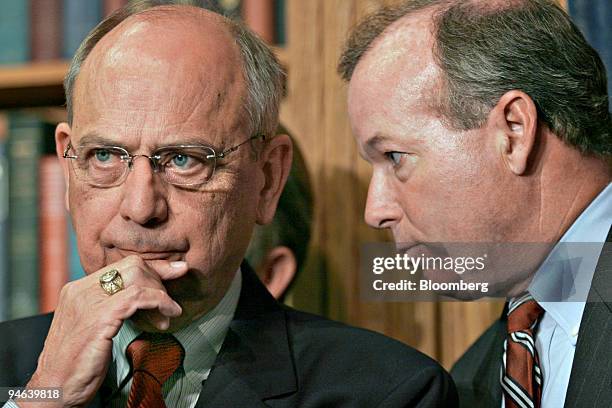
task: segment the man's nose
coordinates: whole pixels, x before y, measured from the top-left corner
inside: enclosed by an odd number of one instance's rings
[[[124,219],[129,220],[142,225],[154,225],[162,222],[166,220],[168,215],[167,188],[165,184],[154,171],[153,164],[150,160],[144,156],[138,156],[133,159],[132,165],[122,187],[123,191],[122,202],[120,208],[121,215]]]
[[[365,221],[371,226],[375,228],[389,228],[398,223],[402,216],[402,212],[401,208],[397,202],[395,192],[390,188],[389,183],[383,174],[374,173],[370,181],[365,211]]]

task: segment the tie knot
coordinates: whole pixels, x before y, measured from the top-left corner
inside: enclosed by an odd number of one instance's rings
[[[133,373],[140,371],[150,374],[158,382],[160,387],[164,384],[182,363],[184,356],[184,351],[182,347],[175,337],[170,334],[148,333],[142,333],[128,346],[126,354],[132,365]]]
[[[507,324],[508,332],[511,333],[521,331],[531,330],[543,312],[542,308],[533,298],[530,294],[526,294],[510,300],[508,308],[508,319]]]

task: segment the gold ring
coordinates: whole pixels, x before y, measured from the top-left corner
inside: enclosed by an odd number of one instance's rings
[[[122,290],[124,287],[122,278],[118,270],[112,269],[100,276],[99,280],[101,288],[110,296]]]

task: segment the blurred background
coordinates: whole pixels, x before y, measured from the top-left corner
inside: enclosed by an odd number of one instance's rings
[[[206,7],[232,18],[241,18],[272,46],[287,71],[286,91],[281,110],[281,122],[301,151],[303,159],[295,172],[299,179],[308,180],[308,197],[313,207],[300,212],[310,226],[307,233],[298,230],[292,234],[301,236],[298,275],[283,300],[292,306],[386,334],[416,347],[449,367],[501,312],[500,301],[458,302],[367,303],[360,299],[358,274],[360,246],[367,242],[391,240],[387,232],[370,229],[362,219],[370,172],[368,165],[359,158],[351,134],[346,111],[346,86],[336,74],[336,65],[343,42],[350,28],[364,15],[394,0],[212,0],[202,2]],[[65,118],[62,82],[69,60],[88,31],[128,0],[1,0],[0,5],[0,321],[54,310],[61,287],[69,280],[83,276],[73,235],[64,206],[64,187],[59,162],[54,156],[53,127]],[[567,10],[593,46],[598,49],[610,72],[612,65],[612,0],[561,0],[561,6]],[[289,211],[278,223],[278,228],[289,227],[300,201],[289,201]],[[273,232],[259,235],[269,237]]]

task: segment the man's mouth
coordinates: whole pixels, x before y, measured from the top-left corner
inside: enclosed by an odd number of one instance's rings
[[[124,257],[135,255],[146,261],[158,260],[177,261],[184,260],[184,251],[166,250],[145,249],[139,250],[124,249],[120,248],[115,249]]]

